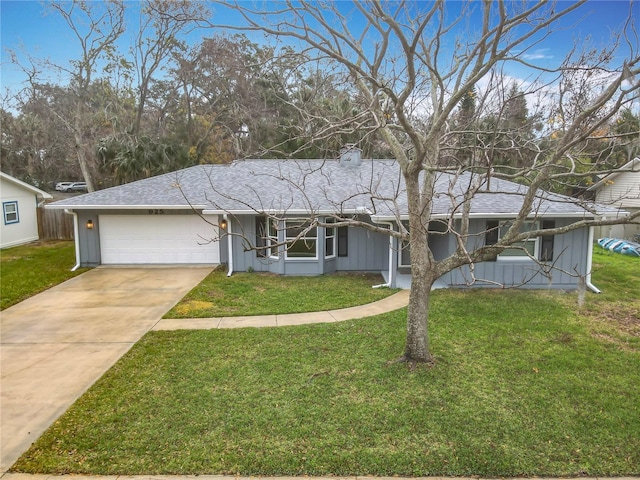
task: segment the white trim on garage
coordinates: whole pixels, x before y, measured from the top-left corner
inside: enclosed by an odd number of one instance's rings
[[[218,241],[218,215],[205,215],[206,221],[197,214],[188,215],[99,215],[99,228],[101,259],[101,264],[218,264],[220,260],[220,245]]]

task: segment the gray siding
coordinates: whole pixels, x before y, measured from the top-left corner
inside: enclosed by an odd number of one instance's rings
[[[357,271],[380,272],[388,268],[388,249],[389,241],[386,235],[373,233],[361,228],[348,228],[348,256],[341,257],[324,258],[324,248],[325,244],[324,229],[318,227],[318,259],[285,259],[282,251],[278,259],[259,257],[255,249],[256,237],[255,216],[237,216],[232,219],[233,243],[233,271],[246,271],[250,268],[258,272],[269,272],[286,275],[318,275],[340,271]],[[284,232],[280,230],[280,241],[284,241]]]
[[[453,287],[494,287],[503,285],[508,286],[518,286],[528,288],[575,289],[578,283],[578,275],[585,275],[587,266],[588,236],[588,229],[584,228],[561,235],[556,235],[554,239],[554,260],[545,264],[545,273],[538,264],[528,259],[519,260],[499,258],[494,261],[476,264],[472,275],[470,268],[466,266],[455,270],[441,277],[446,284]],[[471,226],[473,231],[480,231],[484,229],[484,221],[477,221]],[[569,224],[572,220],[556,219],[556,227]]]
[[[336,257],[336,271],[359,271],[380,272],[388,269],[389,246],[389,236],[377,233],[361,228],[348,228],[348,257]]]
[[[78,241],[80,249],[80,262],[81,266],[95,266],[101,264],[100,245],[100,227],[98,219],[98,212],[92,211],[81,210],[77,212],[78,222]],[[94,228],[90,230],[86,228],[87,220],[93,220]]]

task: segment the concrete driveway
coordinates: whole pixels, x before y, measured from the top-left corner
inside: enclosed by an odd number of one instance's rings
[[[111,268],[96,268],[1,312],[0,347],[1,402],[0,407],[0,472],[4,473],[61,414],[148,331],[157,323],[164,314],[211,271],[212,267],[179,267]]]

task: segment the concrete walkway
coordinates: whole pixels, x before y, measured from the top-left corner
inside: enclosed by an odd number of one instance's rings
[[[211,271],[211,267],[131,268],[114,268],[100,267],[85,273],[1,312],[0,343],[1,402],[0,407],[0,470],[3,479],[48,479],[49,475],[33,476],[4,473],[51,424],[149,330],[269,327],[341,321],[375,315],[407,306],[409,291],[402,291],[377,302],[357,307],[312,313],[250,317],[234,317],[207,319],[160,319],[163,315]],[[113,480],[119,477],[109,476],[104,479]]]
[[[397,293],[376,302],[360,306],[335,310],[292,314],[255,316],[206,318],[172,319],[161,319],[151,330],[199,329],[211,329],[257,327],[273,327],[336,322],[366,317],[388,312],[404,307],[408,304],[409,290],[402,290]]]

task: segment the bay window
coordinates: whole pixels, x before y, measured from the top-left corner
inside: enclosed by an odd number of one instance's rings
[[[317,227],[310,227],[308,221],[300,220],[285,220],[286,244],[286,257],[290,259],[293,258],[317,258]]]

